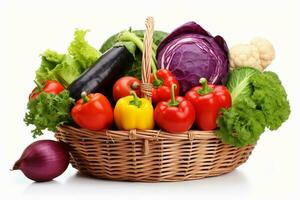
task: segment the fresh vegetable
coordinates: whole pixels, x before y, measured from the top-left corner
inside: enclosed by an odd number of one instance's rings
[[[250,41],[250,44],[237,44],[230,48],[230,67],[233,69],[241,67],[252,67],[261,71],[263,71],[267,66],[271,64],[275,57],[275,51],[272,45],[268,40],[261,38],[255,38]]]
[[[175,97],[175,92],[176,84],[172,84],[171,95],[171,100],[167,101],[163,101],[159,103],[158,104],[155,109],[154,113],[154,117],[155,121],[161,129],[165,130],[172,133],[184,132],[189,130],[192,126],[195,120],[195,112],[193,104],[189,101],[180,96]]]
[[[266,127],[272,130],[278,129],[284,121],[288,119],[290,112],[290,108],[286,93],[277,75],[272,72],[264,72],[262,73],[252,68],[238,68],[231,72],[227,85],[232,95],[232,100],[233,104],[231,108],[222,111],[222,115],[219,115],[218,122],[217,122],[219,130],[217,131],[217,135],[221,138],[223,142],[240,147],[255,143],[264,131]]]
[[[135,58],[131,68],[125,70],[124,75],[131,76],[133,76],[139,79],[141,79],[141,75],[142,57],[142,52],[143,50],[138,47],[139,48],[135,48],[134,56]],[[103,44],[100,50],[100,52],[105,53],[106,51],[114,46],[120,45],[126,41],[128,44],[128,42],[132,44],[136,47],[136,43],[131,41],[133,40],[132,39],[124,38],[120,37],[124,31],[121,32],[116,34],[107,39]],[[161,41],[167,34],[167,33],[160,31],[154,31],[153,36],[153,42],[152,46],[153,50],[153,54],[155,57],[156,53],[157,46]],[[129,32],[131,32],[135,34],[141,42],[143,42],[144,34],[144,30],[129,30]],[[143,43],[139,43],[142,44],[143,47]]]
[[[41,83],[50,80],[55,80],[61,83],[65,87],[72,83],[78,76],[87,69],[100,57],[101,53],[89,45],[84,38],[87,31],[85,30],[76,30],[74,34],[74,39],[71,43],[68,50],[68,54],[60,54],[54,51],[50,50],[46,50],[42,55],[42,61],[39,68],[36,72],[36,80]]]
[[[118,47],[119,43],[122,45],[123,45],[125,41],[126,44],[132,44],[130,47],[133,45],[134,45],[142,52],[144,51],[144,47],[143,40],[137,36],[134,32],[128,31],[123,31],[118,35],[118,39],[120,42],[116,44]],[[154,46],[152,49],[151,56],[151,65],[152,73],[156,73],[157,69],[156,64],[156,59],[155,57],[156,53],[156,49],[155,44],[153,44]],[[134,51],[130,51],[132,49],[129,48],[127,46],[127,50],[128,48],[131,53],[136,52]],[[133,55],[135,56],[134,53]]]
[[[281,83],[278,76],[273,72],[267,71],[262,74],[261,73],[254,75],[251,79],[252,85],[254,89],[253,93],[251,97],[255,104],[259,106],[259,108],[263,111],[266,121],[266,127],[271,130],[276,130],[280,127],[282,123],[288,119],[290,112],[290,108],[289,103],[287,99],[287,95],[284,88]]]
[[[35,82],[37,85],[37,87],[33,89],[33,90],[30,95],[30,99],[33,100],[37,98],[42,91],[49,94],[58,94],[64,90],[64,88],[59,82],[52,80],[50,80],[46,82],[47,83],[43,85],[37,82]]]
[[[176,78],[172,73],[171,71],[164,69],[159,69],[155,74],[155,72],[151,74],[150,81],[153,85],[152,94],[152,101],[155,103],[157,103],[161,101],[165,101],[170,99],[171,94],[171,90],[172,84],[175,84],[176,85],[175,90],[175,96],[177,96],[179,95],[180,87],[178,82]]]
[[[49,181],[57,177],[63,173],[67,169],[69,162],[69,153],[65,148],[62,143],[56,141],[48,140],[41,140],[33,143],[26,148],[22,154],[20,158],[14,165],[12,170],[21,170],[27,178],[39,182]]]
[[[113,109],[110,103],[107,98],[103,95],[99,93],[92,94],[92,93],[87,95],[84,91],[81,96],[82,96],[82,98],[76,102],[76,104],[72,109],[71,113],[72,117],[76,124],[77,124],[81,127],[90,130],[99,130],[103,129],[110,128],[113,122]]]
[[[88,31],[89,30],[76,30],[74,34],[74,39],[71,43],[68,49],[69,53],[80,66],[81,68],[81,72],[82,72],[89,68],[101,55],[101,53],[93,47],[89,45],[87,41],[85,40],[85,36]]]
[[[262,71],[261,65],[260,62],[259,53],[256,48],[255,46],[248,44],[237,44],[230,48],[230,65],[231,69],[234,69],[240,67],[244,67],[246,66],[255,68]]]
[[[209,83],[216,84],[225,84],[226,82],[229,70],[228,53],[227,44],[221,36],[212,37],[210,34],[199,25],[194,22],[189,22],[184,24],[176,29],[165,38],[160,44],[157,50],[157,59],[158,67],[161,68],[170,70],[176,77],[180,84],[182,93],[184,93],[191,88],[197,85],[200,78],[203,77],[207,79]]]
[[[264,115],[262,111],[258,109],[256,109],[256,105],[250,99],[246,99],[235,104],[229,109],[225,111],[223,109],[223,114],[218,117],[217,124],[218,125],[217,136],[225,143],[230,144],[237,147],[242,147],[250,144],[254,144],[259,139],[260,135],[264,132],[265,128],[265,119]]]
[[[129,76],[125,76],[116,81],[116,82],[113,87],[113,96],[115,101],[116,101],[121,98],[127,96],[129,96],[131,91],[135,91],[138,97],[139,96],[140,98],[141,94],[140,88],[141,82],[141,81],[134,77]]]
[[[118,47],[114,47],[109,50],[104,54],[86,71],[77,78],[68,88],[70,92],[70,96],[76,100],[80,98],[82,92],[92,93],[96,93],[100,92],[106,95],[106,96],[110,96],[111,92],[111,88],[113,87],[113,83],[121,76],[125,69],[131,65],[133,60],[133,56],[127,49],[125,46],[120,46]]]
[[[216,127],[216,122],[218,115],[219,111],[223,108],[229,108],[231,105],[231,97],[229,92],[225,86],[219,85],[208,85],[206,78],[201,78],[199,82],[203,86],[197,86],[188,91],[185,96],[187,100],[191,101],[196,111],[196,123],[199,129],[207,131],[208,130],[214,130]]]
[[[124,97],[118,100],[115,107],[114,112],[114,114],[115,122],[119,130],[141,129],[141,130],[152,129],[154,128],[153,109],[152,105],[150,101],[144,98],[138,98],[135,92],[133,90],[131,93],[132,95]]]
[[[33,136],[34,137],[44,134],[42,131],[47,129],[54,132],[58,129],[55,128],[60,125],[71,121],[70,111],[74,101],[69,95],[69,93],[66,89],[58,94],[50,94],[42,91],[34,100],[29,100],[27,107],[28,111],[25,115],[24,122],[25,120],[26,125],[34,125],[35,129],[32,130]]]
[[[234,105],[239,101],[241,101],[249,98],[249,97],[253,91],[252,85],[250,83],[250,78],[255,74],[261,73],[259,71],[253,68],[247,67],[244,68],[241,68],[233,70],[230,74],[226,86],[230,92],[231,93],[232,103]]]
[[[256,47],[259,53],[260,60],[261,66],[264,69],[271,64],[271,63],[275,58],[275,50],[271,42],[266,39],[259,37],[255,37],[257,38],[253,38],[250,42],[250,44]]]

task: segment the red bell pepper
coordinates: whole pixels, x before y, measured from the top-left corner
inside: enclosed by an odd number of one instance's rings
[[[158,104],[155,109],[154,113],[154,117],[155,121],[158,125],[162,129],[172,133],[184,132],[189,130],[192,126],[195,120],[195,111],[193,106],[191,102],[187,100],[180,96],[175,97],[175,92],[176,84],[172,84],[171,95],[171,100],[167,101],[163,101],[159,103]]]
[[[155,103],[157,103],[161,101],[166,101],[170,99],[171,94],[171,90],[172,84],[176,84],[175,95],[175,96],[179,95],[180,87],[178,81],[171,71],[164,69],[160,69],[153,73],[150,78],[150,82],[151,82],[153,86],[152,93],[152,101]]]
[[[216,127],[216,122],[218,115],[219,111],[223,108],[229,108],[231,105],[231,97],[230,93],[225,86],[217,85],[207,84],[207,80],[205,78],[201,78],[199,82],[203,86],[197,86],[188,91],[185,96],[187,100],[191,101],[195,108],[196,114],[196,123],[199,129],[204,130],[214,130]]]
[[[84,91],[81,96],[83,97],[77,101],[74,107],[73,107],[71,111],[71,115],[76,124],[77,124],[81,127],[90,130],[99,130],[111,127],[111,126],[113,122],[113,109],[110,103],[107,98],[103,95],[99,93],[89,94],[88,96]]]
[[[51,94],[58,94],[64,90],[64,87],[58,82],[54,80],[49,80],[43,85],[36,81],[35,82],[37,86],[37,87],[33,89],[29,97],[31,100],[35,100],[39,95],[42,91],[43,92]]]

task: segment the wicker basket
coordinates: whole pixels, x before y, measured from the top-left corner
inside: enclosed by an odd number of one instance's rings
[[[230,172],[247,160],[253,149],[254,145],[241,148],[237,148],[223,143],[216,137],[213,131],[209,132],[205,131],[191,130],[185,133],[173,134],[157,130],[149,130],[145,131],[137,130],[126,131],[118,130],[111,130],[91,131],[70,126],[60,126],[54,137],[70,146],[71,164],[81,172],[96,177],[105,179],[148,182],[173,181],[178,181],[191,180],[220,175]],[[143,56],[142,69],[142,92],[146,98],[151,99],[151,90],[152,86],[149,83],[149,78],[151,71],[150,65],[151,49],[153,30],[153,18],[148,18],[146,22],[146,29],[144,41],[145,48]]]

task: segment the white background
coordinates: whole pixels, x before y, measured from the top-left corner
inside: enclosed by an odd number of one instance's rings
[[[272,1],[253,0],[249,1],[202,1],[198,0],[170,1],[143,0],[135,1],[126,0],[120,1],[55,1],[4,1],[0,0],[0,58],[1,76],[0,121],[1,125],[0,156],[0,199],[83,199],[89,196],[99,199],[184,199],[205,197],[212,199],[299,199],[299,193],[300,166],[299,161],[300,144],[299,127],[299,52],[299,15],[296,0]],[[246,42],[255,36],[263,36],[272,41],[276,49],[277,58],[269,69],[278,73],[288,93],[292,110],[290,118],[277,132],[267,132],[262,136],[248,162],[233,172],[223,176],[195,181],[172,183],[159,183],[153,184],[118,182],[100,180],[79,176],[73,168],[69,167],[65,173],[54,181],[46,183],[35,183],[25,178],[20,171],[8,171],[26,146],[33,142],[29,127],[24,126],[23,119],[28,95],[33,87],[34,72],[39,65],[40,60],[39,55],[48,47],[65,53],[75,28],[87,28],[91,30],[86,37],[92,45],[98,48],[107,37],[114,33],[132,26],[134,28],[144,28],[144,21],[147,15],[155,16],[156,28],[161,30],[170,31],[185,22],[192,20],[196,21],[213,34],[220,34],[226,39],[229,46],[239,42]],[[38,139],[47,138],[53,138],[53,134],[49,133]]]

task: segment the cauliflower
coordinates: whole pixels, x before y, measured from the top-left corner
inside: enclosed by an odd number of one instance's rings
[[[260,60],[262,68],[264,69],[271,64],[275,57],[275,51],[273,45],[267,40],[263,38],[257,37],[255,38],[253,38],[250,42],[250,44],[254,45],[258,50],[259,52]]]
[[[240,67],[252,67],[262,71],[269,65],[270,65],[272,61],[275,57],[275,51],[272,45],[268,40],[261,38],[256,37],[258,38],[251,39],[250,44],[239,44],[235,45],[230,49],[229,56],[230,66],[232,69]]]
[[[237,44],[230,49],[230,57],[229,55],[230,66],[232,69],[240,67],[251,67],[255,68],[259,70],[263,70],[262,69],[260,61],[260,57],[259,52],[255,46],[248,44]]]

